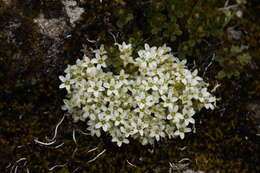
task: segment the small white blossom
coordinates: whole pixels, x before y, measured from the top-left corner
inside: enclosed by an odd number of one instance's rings
[[[185,133],[191,132],[191,130],[189,127],[188,129],[186,125],[179,125],[179,127],[177,127],[177,131],[175,131],[174,135],[178,136],[182,139],[184,139],[185,135]]]
[[[88,93],[93,93],[94,96],[97,97],[102,93],[99,93],[103,91],[106,89],[102,86],[103,84],[103,82],[101,81],[88,81],[89,88],[87,90]]]
[[[115,134],[112,134],[112,142],[116,142],[119,147],[121,147],[121,146],[123,143],[128,144],[129,142],[130,141],[126,138],[125,137],[118,129]]]
[[[59,76],[59,78],[62,82],[62,84],[58,87],[62,89],[62,88],[66,88],[66,89],[68,93],[72,92],[70,91],[72,83],[73,85],[75,81],[71,80],[71,75],[69,73],[64,76],[66,77],[62,76]]]
[[[193,108],[184,108],[182,112],[183,112],[183,117],[184,123],[187,127],[189,124],[189,123],[194,124],[195,122],[195,120],[191,117],[195,114],[195,110],[194,112]]]
[[[121,125],[119,124],[124,124],[126,120],[127,114],[126,116],[126,112],[122,111],[124,110],[120,108],[114,111],[114,116],[113,114],[112,120],[114,121],[114,125],[117,126]]]
[[[113,94],[117,96],[119,95],[119,89],[122,85],[122,83],[117,81],[114,79],[113,79],[109,82],[107,82],[102,85],[106,88],[107,88],[107,95],[109,96]]]
[[[133,134],[137,133],[141,135],[142,137],[144,134],[144,130],[147,126],[148,128],[148,124],[145,124],[141,119],[137,119],[136,121],[131,122],[131,124],[133,128]]]
[[[170,110],[174,109],[175,102],[178,100],[175,96],[174,98],[171,94],[166,95],[168,96],[163,95],[162,94],[161,99],[164,101],[162,105],[164,106],[162,107],[166,107],[170,109]]]
[[[88,124],[88,128],[87,128],[90,132],[92,136],[97,135],[95,136],[99,137],[101,136],[101,132],[100,129],[95,127],[95,125],[99,122],[96,120],[89,120],[87,124]]]
[[[100,129],[98,128],[102,128],[105,132],[111,127],[111,125],[109,121],[111,118],[112,117],[105,115],[107,114],[101,113],[99,114],[98,115],[98,122],[95,126],[95,128]]]
[[[150,135],[150,137],[155,138],[158,142],[162,136],[163,139],[165,136],[164,128],[166,127],[162,126],[155,125],[154,127],[153,125]]]

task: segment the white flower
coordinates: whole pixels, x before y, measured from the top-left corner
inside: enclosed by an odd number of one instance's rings
[[[158,86],[160,85],[160,81],[158,77],[156,76],[154,77],[150,77],[146,80],[142,80],[144,81],[142,82],[145,86],[145,89],[146,91],[150,89],[155,90],[155,91],[158,90],[159,87]]]
[[[101,81],[88,81],[89,88],[87,90],[88,93],[93,93],[94,96],[97,97],[102,93],[99,93],[103,91],[106,89],[102,86],[103,84],[103,82]]]
[[[109,120],[111,119],[111,116],[107,116],[107,115],[103,113],[99,113],[101,114],[98,114],[98,122],[95,126],[95,128],[100,129],[98,128],[102,128],[105,132],[111,127]]]
[[[92,120],[96,120],[97,114],[100,112],[99,109],[95,109],[95,106],[85,105],[83,108],[84,113],[83,114],[82,116],[85,118],[90,118]]]
[[[64,99],[63,101],[65,105],[62,106],[62,110],[66,110],[70,113],[73,113],[74,107],[78,106],[77,105],[75,101],[71,99],[71,100]]]
[[[117,45],[120,51],[124,54],[129,53],[131,56],[132,45],[130,44],[126,44],[124,41],[121,46],[119,43],[115,43],[115,45]]]
[[[191,132],[191,129],[186,127],[185,125],[179,125],[177,128],[177,130],[174,134],[174,135],[179,136],[180,136],[181,139],[184,139],[185,135],[185,133]]]
[[[119,135],[113,136],[112,141],[112,142],[116,142],[119,147],[121,147],[121,146],[123,143],[128,144],[129,142],[130,141],[121,134],[117,134]]]
[[[137,117],[141,119],[144,118],[144,116],[150,115],[152,113],[150,109],[148,108],[143,108],[137,107],[132,111],[136,113],[136,116],[139,116]]]
[[[183,120],[183,115],[181,113],[177,112],[171,112],[167,115],[167,119],[170,120],[172,120],[173,123],[178,124],[179,123],[182,118]]]
[[[88,128],[87,128],[90,132],[92,136],[96,135],[98,137],[102,136],[101,135],[100,129],[95,127],[95,125],[99,122],[94,120],[89,120],[87,124],[88,124]]]
[[[147,68],[148,63],[142,59],[140,58],[136,58],[135,60],[136,62],[136,66],[137,64],[140,68],[144,69]]]
[[[177,98],[172,96],[173,95],[169,93],[167,96],[163,95],[162,94],[161,99],[165,102],[162,103],[163,107],[166,107],[170,109],[168,110],[173,110],[174,108],[174,104],[175,106],[174,101],[175,103],[178,99]]]
[[[166,127],[162,126],[155,125],[154,127],[153,125],[150,135],[150,137],[155,138],[158,142],[160,139],[160,137],[165,137],[165,135],[164,128]]]
[[[214,106],[210,103],[208,103],[204,105],[206,109],[210,109],[213,110],[214,108]]]
[[[112,120],[114,121],[114,125],[117,126],[121,124],[124,124],[126,120],[126,115],[127,117],[126,112],[122,111],[124,110],[120,108],[116,110],[115,110],[113,114]]]
[[[139,133],[142,137],[144,134],[144,130],[147,126],[148,128],[148,124],[146,124],[140,119],[135,120],[137,121],[132,121],[131,124],[133,128],[133,134]]]
[[[72,100],[74,100],[74,102],[75,102],[77,106],[81,106],[79,105],[87,103],[86,102],[86,97],[84,91],[80,90],[80,91],[72,96]]]
[[[59,78],[62,82],[62,84],[58,87],[62,89],[62,88],[66,88],[67,92],[70,93],[71,91],[70,92],[71,87],[71,83],[72,84],[76,81],[71,80],[71,76],[69,73],[64,76],[66,77],[63,76],[59,76]]]
[[[124,85],[128,85],[129,83],[128,79],[129,75],[124,72],[126,71],[122,70],[121,70],[119,75],[115,76],[117,81],[118,81],[119,84]]]
[[[103,56],[96,55],[96,59],[97,65],[96,66],[99,71],[101,68],[101,67],[105,67],[103,68],[107,67],[106,60],[108,57],[107,55],[103,55]]]
[[[133,135],[133,132],[131,124],[128,122],[128,123],[125,121],[123,126],[120,126],[120,130],[125,137],[127,138],[131,135]]]
[[[117,43],[114,44],[117,45],[119,50],[120,50],[121,53],[120,58],[125,61],[123,61],[124,65],[125,66],[130,63],[134,63],[133,57],[131,56],[132,54],[132,46],[131,44],[127,44],[124,42],[123,41],[122,45],[121,45]]]
[[[190,123],[194,124],[195,122],[195,120],[191,117],[195,114],[195,110],[194,112],[193,108],[184,108],[183,111],[183,117],[184,123],[187,127],[189,124]]]
[[[86,56],[84,54],[83,61],[80,62],[82,62],[82,66],[87,68],[86,71],[89,75],[93,74],[92,75],[97,71],[97,69],[95,65],[97,63],[97,59],[95,58],[91,59],[91,60]]]
[[[205,98],[209,97],[211,95],[209,94],[211,93],[207,92],[207,88],[203,88],[201,91],[202,96]]]
[[[123,85],[121,84],[123,83],[115,81],[115,79],[110,80],[112,81],[103,84],[104,87],[107,88],[107,95],[109,96],[113,94],[117,96],[119,95],[119,90],[118,92],[119,88]]]
[[[107,52],[105,49],[104,45],[102,44],[99,49],[93,50],[93,53],[95,53],[95,57],[98,57],[99,55],[99,57],[104,55],[108,53]]]
[[[142,92],[143,93],[139,93],[141,94],[135,96],[135,97],[137,104],[141,109],[145,107],[146,106],[150,107],[150,105],[151,107],[154,103],[153,99],[154,100],[152,95],[147,95]]]
[[[108,71],[111,67],[107,67],[106,60],[110,55],[105,49],[103,44],[99,49],[93,50],[94,58],[90,58],[85,55],[82,60],[77,60],[75,65],[69,65],[65,70],[65,76],[59,76],[62,83],[59,87],[67,90],[67,95],[62,109],[69,112],[72,116],[74,122],[81,121],[87,121],[88,129],[92,135],[100,137],[102,130],[112,137],[112,142],[116,142],[119,147],[124,143],[129,144],[128,138],[130,137],[139,141],[144,145],[151,144],[165,137],[172,138],[177,137],[184,138],[186,133],[191,132],[190,125],[195,123],[194,114],[202,108],[210,109],[214,109],[216,105],[216,98],[209,93],[207,89],[208,84],[204,82],[202,78],[198,76],[198,70],[192,72],[187,69],[185,60],[181,61],[170,53],[171,49],[165,45],[161,47],[151,47],[146,43],[143,50],[137,50],[138,55],[133,58],[133,45],[124,43],[120,44],[116,43],[120,52],[119,56],[124,64],[124,66],[118,75]],[[136,67],[136,71],[130,72],[126,69],[127,65]]]

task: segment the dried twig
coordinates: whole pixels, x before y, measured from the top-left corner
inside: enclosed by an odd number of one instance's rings
[[[131,163],[127,160],[126,160],[128,164],[134,167],[138,167],[137,166]]]
[[[208,69],[212,64],[214,59],[215,59],[215,53],[214,53],[210,62],[206,67],[203,73],[203,78]]]
[[[14,173],[17,173],[18,165],[16,165],[14,171]]]
[[[27,160],[26,160],[23,165],[23,167],[25,167],[27,163]]]
[[[90,163],[94,161],[103,154],[106,150],[105,148],[101,153],[100,153],[94,158],[88,161],[87,163]]]
[[[77,145],[77,143],[75,135],[75,129],[73,129],[73,135],[72,133],[74,143]]]
[[[47,143],[39,141],[40,140],[35,139],[34,141],[39,144],[47,146],[52,145],[57,141],[55,140]]]
[[[71,157],[74,158],[76,153],[78,149],[77,147],[76,147],[73,152]]]
[[[54,136],[53,137],[50,142],[42,142],[36,139],[33,141],[35,142],[42,145],[48,146],[53,145],[56,141],[57,132],[59,127],[63,121],[65,117],[65,114],[60,121],[58,123],[55,128]],[[59,145],[54,148],[56,148],[61,146],[64,144],[60,145]]]
[[[58,123],[55,128],[55,132],[53,137],[52,140],[56,139],[57,132],[58,128],[63,121],[65,117],[65,114],[60,121]]]
[[[184,158],[179,161],[178,162],[180,163],[186,161],[190,161],[190,159],[188,158]]]
[[[10,173],[12,173],[14,168],[15,168],[15,163],[11,168]]]
[[[182,171],[182,170],[187,169],[187,168],[189,164],[190,163],[183,164],[180,162],[187,161],[187,159],[190,160],[187,158],[185,158],[181,160],[177,163],[173,163],[169,162],[170,167],[169,170],[170,173],[172,172],[176,172],[177,171],[179,173],[183,172]]]
[[[76,130],[79,131],[81,134],[86,135],[92,135],[89,133],[83,132],[82,130],[78,129]]]
[[[88,42],[92,43],[96,43],[96,41],[95,40],[91,40],[87,39]]]
[[[215,92],[217,88],[218,88],[222,85],[218,83],[217,83],[211,91],[211,92]]]
[[[56,165],[50,168],[49,167],[49,171],[55,170],[53,169],[60,167],[58,168],[62,168],[66,166],[68,164],[66,163],[62,165]]]
[[[6,167],[7,170],[12,164],[10,162]]]
[[[64,145],[64,142],[54,147],[56,149],[57,149]]]
[[[20,159],[16,161],[16,165],[17,164],[22,161],[24,160],[28,160],[25,158],[20,158]]]
[[[230,9],[239,7],[240,4],[233,4],[235,5],[231,5],[221,8],[217,9],[219,10],[229,10]]]
[[[96,147],[88,151],[88,153],[92,152],[98,149],[98,147]]]
[[[72,173],[74,173],[79,170],[79,168],[75,168],[77,169],[74,169]]]
[[[109,30],[109,34],[113,37],[115,43],[117,43],[117,40],[114,34],[110,31]]]
[[[183,151],[189,147],[185,146],[181,148],[178,148],[182,151]]]
[[[26,158],[21,158],[15,162],[12,167],[10,171],[10,173],[12,173],[14,169],[14,172],[15,173],[16,173],[18,168],[18,164],[19,162],[27,160]],[[26,161],[26,163],[27,163],[27,162]],[[25,167],[25,164],[24,165]],[[10,166],[9,165],[9,167],[10,167]]]

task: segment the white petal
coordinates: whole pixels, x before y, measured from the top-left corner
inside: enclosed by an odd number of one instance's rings
[[[184,139],[184,135],[185,137],[184,133],[181,133],[179,134],[181,139]]]

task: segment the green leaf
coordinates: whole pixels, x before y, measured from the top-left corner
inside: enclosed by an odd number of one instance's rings
[[[218,72],[217,77],[217,78],[221,79],[225,77],[226,77],[226,73],[222,70]]]
[[[127,15],[120,18],[117,22],[118,23],[116,23],[119,28],[123,28],[123,26],[124,26],[129,22],[134,19],[134,17],[132,13],[128,13]]]
[[[248,53],[244,53],[244,54],[237,56],[237,58],[242,65],[245,65],[250,63],[251,61],[251,57]]]
[[[242,51],[242,49],[240,47],[236,46],[232,46],[231,48],[231,52],[235,54],[241,53]]]

